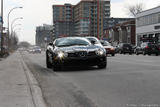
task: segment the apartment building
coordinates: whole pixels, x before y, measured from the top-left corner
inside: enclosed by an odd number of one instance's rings
[[[110,17],[110,0],[81,0],[78,4],[74,5],[69,4],[59,5],[53,5],[53,23],[55,27],[55,35],[56,37],[63,36],[94,36],[100,38],[103,36],[104,23],[104,19]]]
[[[52,34],[53,26],[51,25],[43,24],[43,26],[40,26],[36,27],[36,36],[35,41],[36,39],[36,45],[39,46],[40,46],[44,48],[46,44],[47,43],[51,41],[53,39]]]
[[[67,35],[73,36],[74,34],[74,30],[73,15],[73,11],[72,13],[73,9],[73,6],[70,4],[66,4],[62,5],[54,5],[52,6],[53,10],[53,21],[54,31],[54,35],[55,37],[64,36],[69,36]]]

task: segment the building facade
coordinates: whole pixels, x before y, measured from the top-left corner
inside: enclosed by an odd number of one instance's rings
[[[104,23],[104,19],[110,17],[110,0],[82,0],[76,5],[67,4],[63,5],[53,5],[53,23],[55,27],[55,37],[64,36],[94,36],[99,38],[102,36],[103,36]]]
[[[158,6],[158,7],[144,11],[138,14],[137,13],[136,20],[136,43],[138,46],[143,42],[153,42],[157,43],[160,42],[160,6]]]
[[[53,10],[53,19],[54,31],[54,35],[55,37],[64,36],[70,35],[73,36],[74,34],[74,30],[73,15],[73,5],[69,4],[66,4],[62,5],[54,5],[52,6]]]
[[[122,23],[132,20],[136,19],[134,18],[116,18],[113,17],[109,18],[105,18],[104,23],[104,29],[107,29],[112,27],[120,23]]]
[[[129,43],[135,45],[135,34],[136,36],[135,32],[136,34],[135,29],[135,20],[131,20],[133,21],[129,21],[122,23],[118,24],[105,30],[104,29],[104,34],[105,38],[109,41],[114,45],[116,45],[120,43]]]
[[[52,41],[53,37],[52,30],[53,30],[53,26],[52,25],[48,25],[44,24],[45,25],[36,27],[36,45],[39,46],[43,47],[44,48],[46,44],[47,43],[51,41]]]

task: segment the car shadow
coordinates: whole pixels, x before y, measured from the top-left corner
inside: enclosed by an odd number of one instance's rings
[[[76,67],[63,67],[62,70],[58,71],[55,72],[76,72],[74,71],[78,72],[82,72],[95,71],[99,69],[95,66],[90,67],[88,66],[80,66]]]

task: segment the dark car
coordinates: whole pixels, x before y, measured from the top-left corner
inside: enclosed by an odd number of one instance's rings
[[[101,43],[106,50],[106,54],[112,54],[110,55],[115,56],[115,48],[112,46],[111,45],[108,41],[102,40],[100,40]]]
[[[53,68],[54,71],[61,70],[63,67],[68,66],[97,66],[102,69],[102,68],[106,68],[107,61],[106,58],[106,52],[104,48],[97,46],[91,44],[87,39],[79,37],[67,37],[63,38],[59,38],[54,41],[54,42],[49,44],[47,48],[46,55],[46,64],[48,68]]]
[[[159,56],[160,54],[160,43],[157,44],[159,51]]]
[[[144,44],[143,42],[138,50],[137,48],[137,54],[140,53],[142,53],[144,55],[148,54],[149,55],[154,54],[159,55],[160,53],[159,54],[160,48],[159,50],[158,44],[146,42],[144,42]]]
[[[133,52],[132,45],[128,43],[123,43],[119,44],[118,50],[120,54],[126,54],[127,53],[132,54]]]
[[[137,46],[134,51],[134,52],[136,55],[143,54],[143,51],[142,47]]]

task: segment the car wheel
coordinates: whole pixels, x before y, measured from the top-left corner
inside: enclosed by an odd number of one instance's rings
[[[52,64],[49,62],[49,58],[47,54],[46,55],[46,64],[47,68],[52,68]]]
[[[53,66],[53,71],[61,71],[61,66]]]
[[[103,69],[107,67],[107,64],[105,63],[103,64],[98,65],[99,70],[100,69]]]
[[[152,54],[148,53],[149,56]]]
[[[131,51],[129,54],[132,55]]]
[[[157,56],[160,54],[156,53],[156,57]]]
[[[139,54],[136,50],[136,55],[140,55]]]
[[[145,51],[143,51],[143,55],[146,55]]]
[[[120,54],[122,54],[122,51],[119,51]]]

